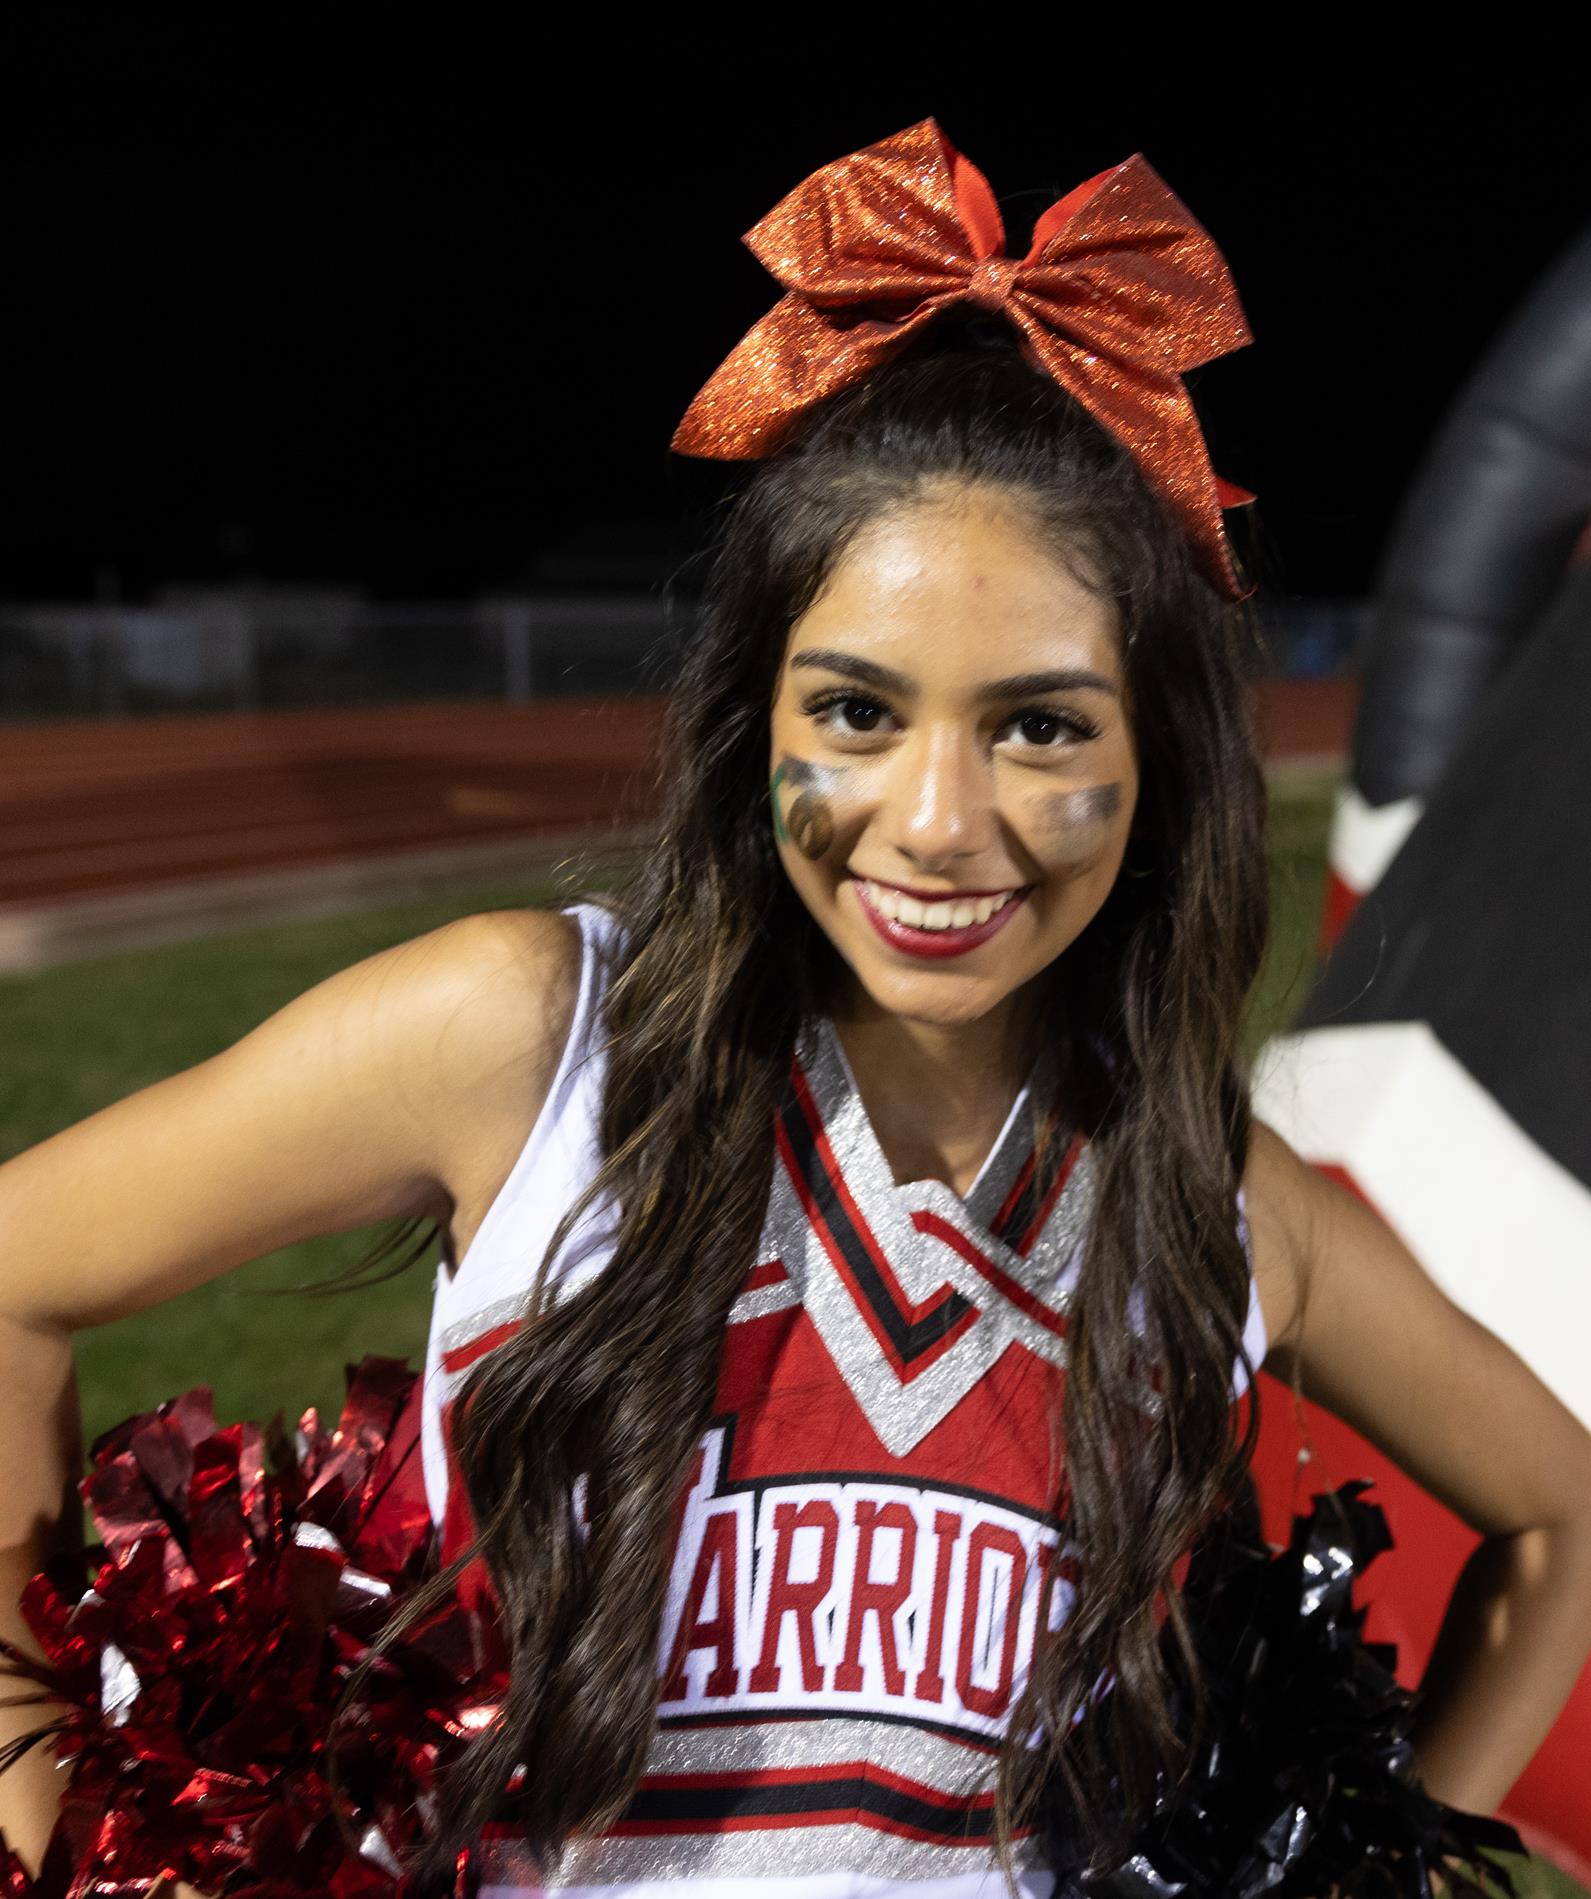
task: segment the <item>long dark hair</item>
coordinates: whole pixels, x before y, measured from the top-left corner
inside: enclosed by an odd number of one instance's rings
[[[756,1255],[772,1179],[775,1115],[801,1015],[830,1003],[837,958],[777,859],[765,776],[770,712],[787,636],[860,528],[945,477],[1016,497],[1047,544],[1115,602],[1140,765],[1141,793],[1128,860],[1101,912],[1043,976],[1042,1025],[1068,1121],[1090,1137],[1096,1194],[1069,1325],[1064,1411],[1065,1475],[1055,1514],[1084,1557],[1081,1589],[1061,1630],[1038,1649],[1000,1757],[995,1831],[1008,1874],[1014,1829],[1032,1822],[1047,1786],[1065,1785],[1102,1857],[1118,1844],[1183,1742],[1170,1715],[1160,1615],[1186,1655],[1190,1642],[1172,1568],[1238,1493],[1252,1444],[1253,1411],[1230,1402],[1250,1287],[1234,1202],[1250,1134],[1239,1034],[1268,929],[1263,783],[1243,691],[1243,619],[1196,575],[1183,536],[1116,439],[986,326],[944,325],[929,343],[831,402],[797,441],[757,468],[724,512],[666,732],[661,843],[616,904],[625,930],[605,998],[601,1169],[566,1214],[539,1270],[525,1325],[477,1366],[457,1404],[459,1471],[502,1616],[513,1673],[501,1720],[464,1754],[443,1787],[441,1863],[504,1806],[503,1789],[523,1764],[515,1811],[532,1851],[549,1864],[571,1836],[600,1831],[621,1814],[644,1766],[659,1697],[657,1653],[677,1508],[711,1411],[728,1312]],[[557,1298],[547,1271],[580,1215],[601,1195],[618,1208],[611,1264],[577,1291]],[[1146,1430],[1140,1335],[1162,1370],[1163,1407]],[[1142,1287],[1144,1335],[1128,1315],[1133,1287]],[[584,1477],[585,1525],[572,1500]]]

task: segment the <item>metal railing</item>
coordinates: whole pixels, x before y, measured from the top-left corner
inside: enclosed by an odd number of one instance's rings
[[[661,690],[669,682],[677,647],[660,600],[640,595],[509,598],[454,604],[374,604],[350,598],[304,596],[287,602],[221,594],[145,608],[88,605],[0,607],[0,719],[106,716],[463,698],[522,700],[562,694]]]
[[[565,694],[658,691],[670,684],[692,615],[688,606],[637,593],[500,598],[441,604],[376,604],[350,593],[296,594],[240,591],[174,597],[148,608],[107,605],[0,606],[0,721],[361,704],[468,698],[519,701]],[[1362,650],[1368,603],[1352,600],[1277,599],[1262,605],[1273,671],[1316,675],[1351,669]]]

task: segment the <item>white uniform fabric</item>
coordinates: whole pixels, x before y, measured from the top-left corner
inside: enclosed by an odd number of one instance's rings
[[[1031,1090],[1025,1089],[966,1197],[937,1181],[893,1183],[831,1023],[803,1031],[778,1132],[778,1163],[759,1255],[731,1314],[715,1412],[687,1496],[658,1656],[663,1685],[657,1733],[635,1801],[610,1835],[576,1844],[543,1882],[505,1822],[480,1841],[484,1899],[552,1891],[624,1899],[759,1895],[764,1899],[993,1899],[1005,1889],[991,1850],[994,1755],[1041,1631],[1065,1619],[1075,1559],[1050,1512],[1057,1474],[1046,1421],[1064,1370],[1066,1311],[1093,1188],[1087,1145],[1076,1140],[1053,1182],[1034,1177]],[[618,925],[598,904],[574,904],[585,944],[577,1010],[547,1101],[517,1162],[456,1271],[438,1269],[421,1421],[427,1495],[450,1555],[467,1529],[447,1474],[447,1409],[479,1356],[512,1333],[556,1223],[599,1164],[600,997]],[[611,1217],[592,1210],[565,1249],[557,1279],[564,1288],[603,1268],[611,1252]],[[1017,1843],[1023,1899],[1052,1893],[1034,1836]],[[1267,1345],[1253,1277],[1244,1346],[1257,1366]]]

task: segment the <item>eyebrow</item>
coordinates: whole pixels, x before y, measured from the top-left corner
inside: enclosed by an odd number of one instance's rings
[[[1023,673],[983,682],[975,690],[976,700],[983,702],[1033,694],[1089,689],[1120,697],[1117,685],[1099,673],[1082,667]],[[837,649],[804,649],[791,659],[791,669],[820,668],[908,697],[917,689],[911,676]]]

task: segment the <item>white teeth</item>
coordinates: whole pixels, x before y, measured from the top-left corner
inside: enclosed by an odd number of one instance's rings
[[[977,899],[943,900],[928,904],[890,888],[865,880],[860,880],[870,902],[883,916],[926,930],[964,928],[984,922],[1016,893],[1013,889]]]

